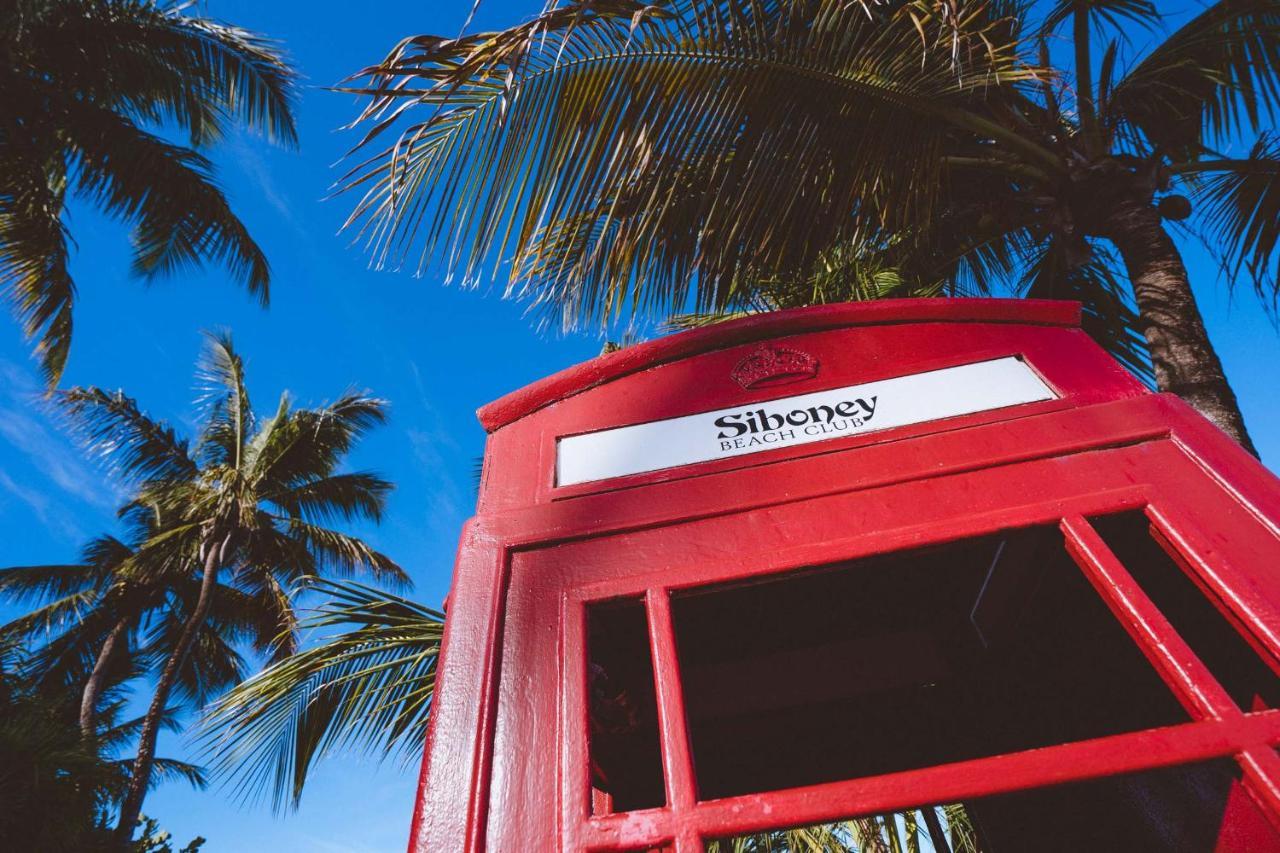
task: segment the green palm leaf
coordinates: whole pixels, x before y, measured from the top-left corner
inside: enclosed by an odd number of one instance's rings
[[[1276,252],[1280,241],[1280,136],[1269,133],[1260,137],[1245,160],[1224,164],[1229,168],[1209,173],[1198,187],[1197,200],[1203,204],[1208,230],[1228,260],[1228,272],[1234,277],[1243,270],[1247,272],[1260,296],[1274,302],[1280,292],[1280,255]]]
[[[698,308],[722,307],[745,276],[808,267],[829,245],[851,237],[861,215],[875,221],[905,222],[928,212],[947,123],[988,84],[1029,77],[1003,39],[982,40],[985,32],[1001,25],[977,13],[946,25],[926,4],[909,4],[896,12],[815,0],[756,4],[581,2],[550,10],[525,26],[451,40],[422,37],[404,42],[384,62],[365,71],[371,102],[363,117],[372,127],[362,147],[393,126],[410,106],[426,107],[428,118],[406,127],[390,147],[355,167],[342,186],[366,192],[351,216],[370,240],[376,263],[399,265],[409,252],[443,260],[465,283],[479,280],[486,266],[511,255],[516,275],[529,278],[533,296],[569,306],[570,320],[637,310],[678,311],[696,283]],[[563,242],[588,247],[548,263]],[[878,186],[874,207],[866,205],[863,188]]]
[[[137,733],[139,745],[119,808],[118,836],[122,843],[133,829],[155,767],[154,747],[171,701],[182,710],[198,706],[245,677],[247,647],[275,662],[288,659],[298,648],[297,593],[326,574],[367,573],[382,580],[407,586],[408,575],[391,559],[357,537],[327,525],[379,519],[392,484],[373,473],[343,471],[345,456],[368,430],[386,421],[386,404],[370,395],[349,392],[326,406],[292,409],[285,394],[275,415],[263,421],[254,416],[243,362],[228,333],[208,335],[199,368],[205,396],[199,442],[190,454],[187,440],[145,413],[125,393],[78,387],[58,397],[92,451],[126,475],[136,491],[120,512],[131,541],[98,539],[85,550],[86,566],[17,567],[0,571],[0,592],[45,603],[3,629],[5,636],[42,638],[30,670],[42,683],[82,686],[80,724],[86,738],[96,736],[95,711],[101,717],[112,684],[150,673],[157,677],[150,708]],[[170,765],[175,774],[191,776],[190,768]]]
[[[1223,139],[1247,126],[1256,128],[1280,107],[1280,10],[1272,0],[1218,0],[1154,48],[1115,86],[1109,104],[1116,121],[1123,121],[1142,133],[1154,146],[1179,156],[1199,155],[1206,132],[1210,141]]]
[[[194,474],[196,468],[188,453],[187,442],[179,437],[167,422],[154,420],[139,408],[136,402],[121,391],[111,392],[98,388],[77,388],[57,393],[56,397],[74,429],[117,475],[134,480],[182,478]]]
[[[344,632],[321,639],[318,645],[275,664],[227,693],[207,710],[201,737],[215,773],[229,777],[244,796],[252,796],[269,789],[276,808],[298,803],[309,768],[334,748],[353,745],[381,755],[397,753],[411,757],[421,751],[433,693],[444,615],[411,601],[358,584],[322,582],[315,587],[330,600],[301,622],[302,629],[324,632],[343,627]]]
[[[11,304],[25,335],[38,341],[36,353],[47,381],[52,385],[60,375],[69,351],[72,329],[71,309],[75,296],[75,286],[69,272],[69,235],[61,219],[65,190],[65,176],[61,170],[47,172],[41,167],[45,160],[37,145],[23,146],[33,150],[21,151],[4,144],[5,130],[0,126],[0,174],[7,176],[0,186],[0,292]]]
[[[23,0],[0,7],[0,42],[8,62],[0,78],[0,196],[0,289],[8,298],[27,338],[33,340],[48,384],[55,385],[63,372],[70,348],[75,287],[68,270],[69,234],[63,218],[69,190],[133,226],[134,272],[148,279],[208,261],[223,265],[265,304],[270,274],[265,257],[214,182],[212,164],[194,149],[218,139],[229,127],[240,125],[290,145],[297,140],[292,111],[295,76],[273,44],[254,33],[189,14],[188,5],[144,0]],[[168,142],[150,130],[177,127],[188,135],[191,148]]]

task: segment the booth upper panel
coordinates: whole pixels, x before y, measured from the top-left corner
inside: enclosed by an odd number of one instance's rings
[[[478,415],[489,435],[479,509],[483,513],[755,467],[761,479],[773,476],[761,466],[1084,406],[1145,394],[1145,388],[1098,347],[1079,327],[1079,304],[1059,301],[926,299],[831,305],[765,314],[666,337],[608,354],[548,377],[483,408]]]
[[[899,299],[824,305],[765,313],[659,338],[597,357],[525,386],[479,409],[477,418],[489,433],[546,406],[589,389],[652,367],[706,352],[774,338],[849,327],[918,323],[1008,323],[1066,327],[1080,326],[1080,306],[1078,302],[1029,299]],[[912,360],[912,352],[898,354],[905,364]]]

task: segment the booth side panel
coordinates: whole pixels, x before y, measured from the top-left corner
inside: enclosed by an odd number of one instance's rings
[[[556,702],[562,678],[560,667],[561,601],[557,573],[531,574],[523,570],[521,553],[511,557],[510,580],[506,597],[501,662],[495,675],[498,716],[494,727],[488,811],[484,847],[490,851],[527,849],[528,840],[550,838],[555,835],[556,805],[560,783],[558,753],[551,744],[563,742],[565,735]]]
[[[409,844],[409,853],[434,853],[438,851],[474,851],[483,849],[482,829],[488,794],[488,773],[494,709],[492,690],[499,661],[505,576],[505,552],[473,519],[464,530],[449,602],[428,737]]]

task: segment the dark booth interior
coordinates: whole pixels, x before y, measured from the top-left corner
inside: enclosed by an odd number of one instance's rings
[[[1186,722],[1189,718],[1067,554],[1057,527],[1044,527],[677,593],[672,601],[681,678],[700,799],[706,800],[901,771]],[[998,852],[1026,850],[1212,850],[1236,788],[1234,765],[1228,760],[1005,795],[964,804],[981,850]],[[612,812],[660,806],[665,803],[650,653],[643,602],[629,599],[589,607],[592,784],[610,797]],[[1190,611],[1197,625],[1206,620],[1197,588],[1153,541],[1141,513],[1129,513],[1097,525],[1120,556],[1163,609]],[[1222,619],[1222,625],[1198,632],[1203,656],[1242,702],[1271,705],[1276,676]]]

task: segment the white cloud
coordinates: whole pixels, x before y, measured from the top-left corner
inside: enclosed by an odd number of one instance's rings
[[[37,490],[29,488],[17,482],[4,471],[0,469],[0,488],[27,506],[46,528],[60,538],[78,542],[86,538],[84,532],[71,518],[61,505],[51,501],[48,495]]]
[[[96,509],[111,509],[119,503],[123,495],[121,487],[99,467],[90,463],[80,448],[56,426],[40,391],[40,387],[32,373],[11,362],[0,360],[0,438],[13,447],[52,487]]]

